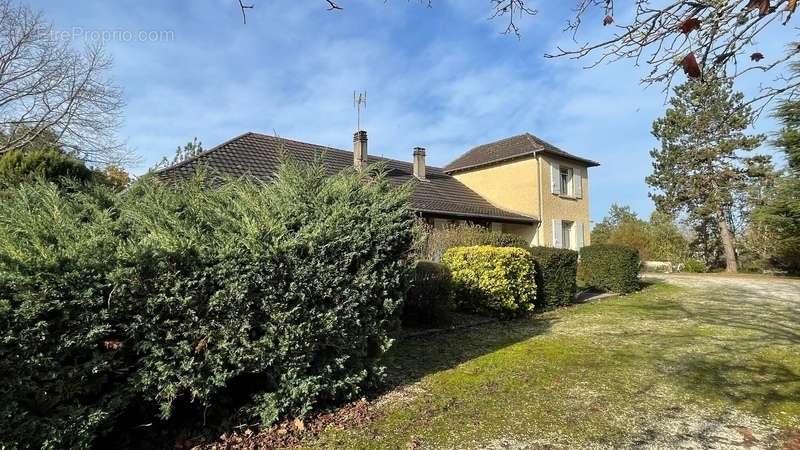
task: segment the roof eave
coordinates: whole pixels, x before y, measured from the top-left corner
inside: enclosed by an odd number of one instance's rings
[[[539,152],[546,153],[564,159],[579,162],[583,164],[587,167],[596,167],[601,165],[600,163],[595,161],[575,156],[569,155],[564,155],[547,149],[543,149]]]
[[[469,219],[470,218],[489,219],[503,222],[512,223],[534,224],[534,223],[539,222],[538,218],[530,217],[513,217],[473,213],[464,213],[440,210],[424,209],[412,208],[417,212],[424,214],[439,215],[448,217],[463,218]]]

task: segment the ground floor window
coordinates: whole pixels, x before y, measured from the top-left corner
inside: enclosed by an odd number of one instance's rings
[[[571,237],[572,233],[573,223],[574,222],[562,220],[561,225],[562,248],[568,249],[572,249],[572,241]]]

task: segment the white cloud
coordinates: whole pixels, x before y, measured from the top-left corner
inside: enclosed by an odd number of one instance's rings
[[[543,53],[569,37],[559,33],[568,12],[566,5],[540,2],[540,14],[522,21],[522,40],[500,35],[505,19],[487,21],[490,11],[484,0],[452,0],[436,2],[431,10],[412,2],[376,2],[372,0],[347,0],[345,12],[327,12],[321,2],[261,1],[248,14],[248,26],[243,26],[236,2],[191,2],[176,8],[154,0],[147,2],[94,0],[76,5],[44,0],[48,14],[61,26],[173,29],[175,41],[150,43],[109,43],[116,60],[115,74],[128,96],[127,123],[122,133],[147,159],[139,173],[196,135],[207,148],[246,131],[257,131],[347,149],[356,123],[351,97],[354,90],[368,90],[368,103],[364,119],[373,153],[409,160],[412,146],[427,146],[430,163],[441,166],[472,146],[527,131],[575,153],[600,161],[602,166],[591,171],[593,218],[600,219],[612,202],[630,204],[644,216],[651,208],[644,179],[650,168],[648,151],[655,143],[649,133],[652,120],[662,113],[664,96],[656,87],[645,91],[638,83],[642,71],[624,63],[583,71],[582,62],[543,59]],[[594,27],[589,32],[606,33],[608,29]]]

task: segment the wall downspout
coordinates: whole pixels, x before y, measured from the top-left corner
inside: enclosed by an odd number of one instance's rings
[[[542,246],[543,244],[542,236],[544,216],[543,211],[543,185],[541,162],[539,152],[536,152],[535,155],[537,163],[538,176],[539,184],[538,188],[539,200],[539,224],[538,222],[536,237],[537,235],[537,245]]]

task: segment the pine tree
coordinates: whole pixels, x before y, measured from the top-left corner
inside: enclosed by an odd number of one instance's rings
[[[785,153],[787,166],[783,174],[768,193],[766,202],[755,209],[754,216],[757,224],[764,227],[772,238],[772,248],[775,253],[772,258],[774,266],[796,273],[800,273],[800,100],[787,100],[780,104],[775,114],[783,126],[773,144]]]
[[[676,88],[665,115],[653,123],[653,135],[661,141],[661,146],[651,151],[654,173],[647,177],[647,182],[655,190],[650,194],[659,210],[674,214],[683,211],[695,223],[712,221],[717,226],[724,252],[727,272],[734,272],[738,270],[733,221],[737,204],[746,191],[748,184],[762,175],[751,169],[762,166],[768,159],[762,155],[744,156],[760,145],[765,137],[745,133],[755,118],[751,108],[744,103],[743,94],[733,91],[730,82],[718,79],[690,80]]]

